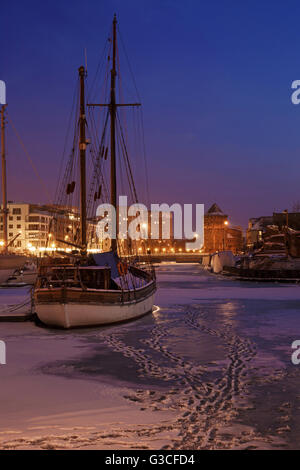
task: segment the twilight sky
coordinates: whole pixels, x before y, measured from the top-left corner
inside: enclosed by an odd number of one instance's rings
[[[41,176],[46,180],[48,191],[53,193],[58,175],[78,67],[83,63],[83,50],[87,48],[89,75],[93,76],[115,11],[143,103],[146,144],[152,202],[205,203],[206,209],[215,201],[228,214],[232,223],[246,225],[249,217],[271,214],[273,210],[291,209],[294,202],[300,199],[300,107],[291,103],[291,82],[300,78],[300,7],[298,2],[249,1],[145,0],[53,0],[49,2],[15,0],[1,4],[0,59],[0,78],[6,82],[9,112]],[[8,130],[9,199],[39,202],[46,202],[46,197],[11,130]]]

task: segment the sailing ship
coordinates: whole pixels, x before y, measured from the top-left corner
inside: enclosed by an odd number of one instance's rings
[[[3,239],[1,242],[2,248],[0,254],[0,285],[8,280],[9,277],[18,269],[22,268],[26,261],[26,256],[16,254],[10,251],[10,247],[13,243],[16,237],[12,240],[8,240],[8,230],[7,232],[8,225],[7,190],[6,167],[5,135],[5,113],[6,105],[2,105],[1,110],[1,149],[2,171],[2,208],[1,213],[3,229]]]
[[[155,272],[151,263],[140,262],[138,257],[129,252],[122,252],[122,245],[118,233],[118,218],[116,224],[117,238],[111,238],[110,250],[88,255],[87,248],[88,221],[87,208],[86,154],[88,141],[86,135],[87,125],[85,95],[85,85],[86,67],[82,66],[79,69],[79,127],[79,133],[76,146],[73,146],[72,155],[77,147],[78,163],[80,178],[80,189],[79,194],[80,204],[79,231],[77,227],[71,242],[72,225],[68,227],[68,235],[60,241],[73,248],[74,253],[60,258],[45,258],[41,264],[34,292],[35,307],[38,318],[45,324],[50,326],[66,328],[102,325],[135,319],[152,311],[156,286]],[[116,137],[119,118],[117,112],[119,106],[126,106],[117,103],[116,88],[117,64],[117,21],[114,15],[112,30],[112,36],[109,40],[112,57],[111,61],[109,102],[97,105],[88,105],[91,107],[100,106],[107,112],[104,129],[94,162],[94,174],[93,185],[88,192],[93,193],[93,187],[97,188],[94,194],[94,203],[100,198],[101,188],[100,183],[104,184],[103,175],[99,169],[100,162],[108,160],[108,148],[103,145],[106,129],[110,127],[107,138],[110,145],[110,189],[110,202],[117,212],[117,147],[120,142]],[[69,198],[74,191],[76,181],[68,181],[67,176],[63,181],[63,185],[67,185],[66,192]],[[70,220],[76,218],[70,207]],[[74,159],[67,168],[74,168]],[[127,150],[126,151],[126,161],[129,166]],[[130,180],[132,175],[131,169],[127,166],[129,170]],[[132,103],[127,106],[136,106],[138,103]],[[66,174],[70,179],[70,172]],[[109,122],[110,126],[105,125]]]

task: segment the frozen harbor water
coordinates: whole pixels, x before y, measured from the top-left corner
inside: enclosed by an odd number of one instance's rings
[[[291,364],[292,341],[300,338],[300,286],[293,285],[241,283],[209,274],[196,265],[169,265],[160,265],[157,271],[159,286],[156,299],[157,311],[134,322],[110,327],[63,331],[38,327],[33,323],[0,323],[0,339],[7,343],[7,365],[0,365],[0,448],[64,449],[79,448],[122,449],[235,449],[300,448],[300,366]],[[0,297],[12,305],[14,295],[22,297],[20,289],[0,292]]]

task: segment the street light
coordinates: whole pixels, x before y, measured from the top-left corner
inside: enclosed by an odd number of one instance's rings
[[[224,221],[223,234],[223,251],[225,251],[225,227],[228,226],[229,223],[228,220],[226,220]]]

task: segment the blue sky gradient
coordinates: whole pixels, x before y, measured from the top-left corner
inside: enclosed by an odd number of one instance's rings
[[[273,210],[291,209],[294,202],[300,199],[300,107],[291,103],[291,82],[300,78],[300,52],[299,3],[293,1],[283,2],[260,1],[242,2],[237,1],[117,0],[57,1],[47,2],[18,0],[1,5],[1,22],[0,79],[6,81],[9,112],[50,192],[55,188],[78,68],[83,62],[84,48],[87,48],[89,75],[93,76],[115,11],[144,106],[144,123],[152,202],[205,203],[206,207],[216,201],[229,216],[232,223],[246,225],[249,217],[271,214]],[[8,139],[9,199],[45,202],[46,198],[10,129]]]

